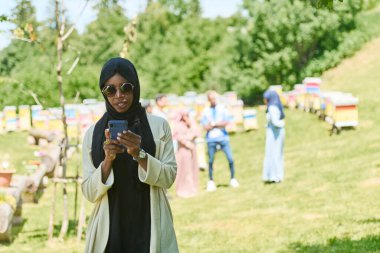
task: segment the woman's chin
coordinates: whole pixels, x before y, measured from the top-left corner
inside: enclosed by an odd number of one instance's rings
[[[130,105],[114,105],[113,108],[119,113],[123,113],[127,112],[130,107]]]

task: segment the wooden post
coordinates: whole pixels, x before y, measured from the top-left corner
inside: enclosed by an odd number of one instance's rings
[[[53,238],[54,226],[55,212],[56,194],[57,183],[55,182],[54,181],[54,185],[53,194],[52,203],[50,215],[49,219],[48,236],[48,240],[51,240]]]
[[[60,233],[59,238],[59,239],[63,240],[68,230],[69,223],[68,210],[68,203],[67,194],[66,183],[63,183],[63,202],[64,210],[62,224]]]
[[[64,3],[63,5],[64,0],[55,0],[55,15],[57,38],[57,66],[56,71],[57,75],[57,79],[60,97],[60,103],[62,111],[62,116],[63,132],[64,136],[62,142],[61,141],[60,165],[62,168],[62,177],[65,181],[66,176],[67,162],[67,152],[69,145],[67,129],[67,125],[65,111],[65,99],[63,89],[62,62],[63,50],[64,42],[70,35],[74,30],[76,24],[78,20],[74,23],[72,27],[65,33],[65,26]],[[64,181],[63,186],[63,217],[61,229],[59,237],[61,239],[63,239],[67,233],[69,223],[68,206],[68,200],[67,193],[66,184]],[[54,209],[56,194],[54,194],[53,204],[51,217],[53,217],[53,222],[50,224],[48,234],[49,239],[51,239],[53,235],[51,229],[53,229],[54,218]],[[80,14],[78,18],[82,15],[89,1],[90,0],[86,0],[86,2],[82,9]],[[70,73],[73,71],[70,69]]]
[[[85,216],[86,218],[85,211],[85,199],[82,193],[81,204],[78,221],[77,234],[77,241],[80,242],[81,240],[82,235],[83,231],[83,227],[85,223]]]

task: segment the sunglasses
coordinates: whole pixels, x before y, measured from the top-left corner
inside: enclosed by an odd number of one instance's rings
[[[105,85],[101,92],[102,92],[103,95],[107,97],[114,97],[117,92],[117,88],[113,85]],[[120,92],[124,94],[131,93],[133,92],[134,86],[133,84],[129,83],[126,82],[121,85],[119,89],[120,89]]]

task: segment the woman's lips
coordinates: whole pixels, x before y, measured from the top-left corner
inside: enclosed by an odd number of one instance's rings
[[[126,107],[127,107],[128,104],[127,101],[123,101],[119,102],[115,103],[115,104],[118,108],[123,109]]]

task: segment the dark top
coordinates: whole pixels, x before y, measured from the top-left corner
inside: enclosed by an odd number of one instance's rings
[[[149,185],[143,183],[138,179],[137,170],[130,168],[122,168],[121,164],[126,162],[124,160],[128,158],[126,154],[119,155],[114,162],[114,184],[108,191],[110,218],[110,232],[105,252],[116,253],[129,252],[138,253],[149,252],[150,244],[151,221],[150,218],[150,190]]]

